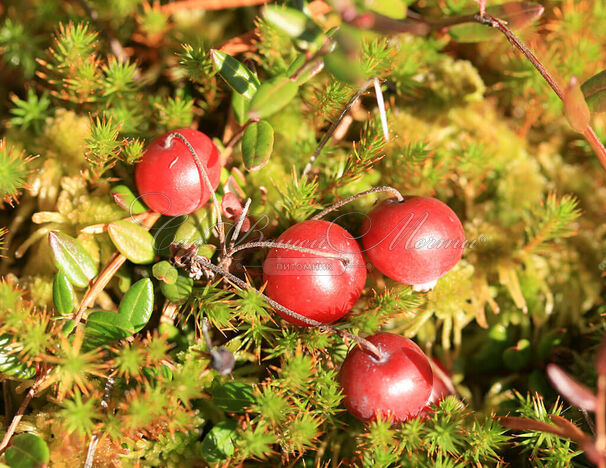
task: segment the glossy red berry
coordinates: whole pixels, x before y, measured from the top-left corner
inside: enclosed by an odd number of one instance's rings
[[[265,294],[280,304],[305,317],[324,323],[331,323],[344,316],[353,306],[362,292],[366,279],[366,265],[359,245],[349,232],[336,224],[320,220],[308,220],[292,226],[279,236],[276,242],[322,251],[347,259],[347,264],[338,258],[331,258],[284,248],[273,248],[268,254],[263,266],[266,285]],[[297,325],[306,325],[301,321],[288,316],[278,310],[283,319]]]
[[[434,198],[414,196],[407,196],[401,202],[394,198],[383,201],[372,210],[364,221],[362,241],[367,255],[372,264],[385,275],[399,282],[415,286],[419,289],[431,289],[436,280],[453,268],[460,259],[464,249],[465,237],[462,225],[455,213],[444,203]]]
[[[427,414],[433,412],[433,405],[439,405],[440,401],[448,396],[453,394],[446,383],[441,377],[438,372],[434,372],[433,377],[433,384],[430,396],[422,412],[422,413]],[[434,365],[439,367],[445,375],[449,377],[449,373],[438,359],[432,358]]]
[[[167,133],[155,139],[149,146],[135,167],[135,179],[138,191],[146,205],[154,211],[170,216],[177,216],[194,212],[209,200],[211,194],[195,159],[184,142],[175,136],[169,137],[171,133],[177,132],[184,136],[195,150],[209,177],[212,186],[215,190],[219,183],[221,167],[217,148],[210,138],[203,133],[195,130],[184,128]]]
[[[343,363],[340,371],[339,378],[344,396],[344,404],[351,414],[362,421],[369,421],[379,417],[401,423],[419,414],[424,408],[431,393],[433,381],[433,375],[428,358],[416,344],[407,338],[391,333],[380,333],[368,338],[384,355],[381,361],[367,350],[357,347],[350,351]]]

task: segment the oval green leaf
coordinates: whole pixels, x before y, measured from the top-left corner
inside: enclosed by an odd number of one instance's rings
[[[589,107],[592,112],[602,112],[606,111],[606,70],[603,70],[586,81],[581,85],[581,89],[585,97],[585,99]]]
[[[324,60],[326,69],[340,81],[358,86],[364,79],[364,73],[361,64],[358,60],[354,60],[350,58],[340,49],[337,49],[326,56]]]
[[[225,411],[238,413],[245,412],[245,408],[252,405],[255,401],[255,397],[253,393],[253,386],[239,382],[229,382],[224,384],[212,387],[210,392],[213,398],[213,402],[216,406]]]
[[[64,315],[72,312],[75,306],[75,292],[72,285],[65,274],[64,272],[59,271],[55,276],[53,283],[53,302],[59,314]]]
[[[309,23],[309,18],[301,11],[291,8],[275,5],[267,5],[263,11],[263,17],[269,24],[293,38],[297,38],[303,34],[307,28]]]
[[[245,124],[248,118],[247,115],[250,100],[245,98],[240,94],[234,91],[232,94],[231,104],[234,115],[238,124],[243,125]]]
[[[274,114],[291,102],[297,94],[298,90],[298,85],[285,76],[280,76],[263,83],[259,88],[251,101],[248,113],[249,117],[254,120],[265,118]]]
[[[164,296],[170,301],[176,304],[184,303],[189,298],[192,293],[193,289],[194,280],[187,275],[179,271],[179,275],[174,284],[169,284],[162,282],[160,284],[160,289]]]
[[[256,76],[243,64],[229,55],[212,48],[210,52],[214,67],[217,72],[226,82],[230,87],[247,99],[251,99],[259,87],[260,84]]]
[[[135,195],[130,188],[124,185],[118,185],[111,189],[110,193],[116,203],[131,214],[139,214],[147,211],[147,207],[140,201],[140,198]]]
[[[134,284],[125,295],[119,306],[118,315],[129,321],[136,333],[145,327],[149,320],[153,311],[154,298],[152,281],[148,278],[143,278]]]
[[[51,231],[49,234],[49,241],[55,264],[59,271],[63,272],[71,283],[76,286],[82,288],[87,287],[89,283],[97,274],[97,267],[94,261],[90,255],[84,248],[80,242],[68,235],[58,231]]]
[[[124,220],[113,222],[108,225],[108,232],[116,248],[130,261],[137,264],[147,264],[152,262],[155,256],[153,236],[144,228],[138,224]]]
[[[261,169],[268,161],[272,153],[274,140],[274,129],[266,120],[256,121],[247,126],[242,138],[242,155],[245,166],[248,170],[253,171]]]
[[[170,285],[175,283],[177,279],[178,275],[178,271],[169,261],[163,260],[153,265],[152,269],[152,273],[154,277],[158,280]]]
[[[89,349],[100,346],[111,341],[115,341],[126,338],[134,334],[134,330],[130,321],[126,318],[114,312],[108,311],[97,311],[90,314],[86,322],[85,335],[85,348]]]
[[[6,451],[5,457],[7,465],[12,468],[39,468],[44,466],[49,462],[50,456],[49,448],[44,440],[34,434],[24,433],[16,436],[11,439],[11,445]]]
[[[222,421],[215,425],[205,437],[202,443],[202,453],[207,462],[218,462],[232,456],[235,450],[234,442],[237,437],[237,422],[232,419],[227,420]]]
[[[405,19],[407,12],[407,7],[406,3],[402,0],[372,0],[368,6],[369,9],[375,12],[394,19]]]

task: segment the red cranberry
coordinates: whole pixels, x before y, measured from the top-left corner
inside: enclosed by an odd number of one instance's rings
[[[264,279],[267,283],[264,293],[280,304],[307,318],[324,323],[331,323],[344,316],[353,306],[362,292],[366,279],[366,268],[364,258],[357,242],[346,230],[336,224],[320,220],[308,220],[292,226],[279,236],[276,242],[322,251],[347,259],[347,264],[338,258],[331,258],[284,248],[273,248],[269,253],[264,263]],[[298,325],[306,325],[302,322],[278,311],[281,317],[291,323]]]
[[[362,421],[370,421],[379,416],[383,419],[390,419],[394,422],[402,422],[419,414],[424,408],[431,393],[433,381],[433,375],[430,364],[426,356],[416,344],[407,338],[391,333],[380,333],[368,338],[384,355],[381,361],[368,351],[358,347],[349,352],[340,370],[339,379],[345,397],[344,404],[351,414]]]
[[[431,289],[437,280],[455,266],[463,254],[465,237],[462,225],[455,213],[445,204],[438,200],[430,197],[409,196],[400,202],[394,198],[385,200],[373,209],[363,223],[363,232],[362,241],[371,263],[387,276],[401,283],[412,285],[421,290]]]
[[[195,159],[183,141],[176,137],[168,137],[172,133],[178,132],[192,145],[207,173],[214,190],[219,184],[221,166],[217,148],[210,138],[203,133],[192,129],[184,128],[167,133],[155,139],[149,146],[135,168],[135,179],[138,191],[149,208],[157,212],[171,216],[177,216],[194,212],[207,202],[211,194]]]
[[[439,405],[440,401],[453,394],[446,383],[441,377],[438,372],[434,372],[433,377],[433,384],[431,393],[423,410],[422,413],[426,415],[434,411],[432,405]],[[449,376],[449,373],[438,359],[432,358],[434,365],[439,367],[446,376]]]

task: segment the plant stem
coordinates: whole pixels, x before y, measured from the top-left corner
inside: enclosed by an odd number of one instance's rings
[[[606,453],[606,375],[599,375],[597,383],[597,395],[595,416],[596,420],[596,431],[597,435],[595,444],[596,448],[602,456]]]
[[[248,198],[244,206],[234,230],[231,237],[230,243],[229,250],[232,251],[236,242],[238,237],[239,237],[240,231],[245,220],[251,203],[251,198]]]
[[[221,209],[216,196],[215,191],[210,181],[208,174],[197,153],[186,137],[178,132],[173,132],[166,138],[177,137],[187,146],[195,161],[199,171],[209,191],[212,198],[217,217],[217,223],[216,223],[219,234],[219,240],[223,255],[224,257],[226,254],[226,243],[224,225],[223,225]]]
[[[2,454],[6,449],[12,436],[25,413],[25,411],[41,385],[46,380],[51,370],[50,368],[43,373],[40,374],[28,391],[11,422],[0,444],[0,454]]]
[[[321,250],[306,248],[286,243],[266,241],[259,241],[238,245],[240,246],[235,247],[228,252],[228,256],[231,256],[239,251],[251,248],[280,248],[316,255],[321,257],[332,258],[341,260],[345,264],[349,264],[349,259],[346,257],[337,255],[333,253]]]
[[[103,398],[101,402],[101,406],[104,412],[106,412],[109,405],[109,401],[111,394],[111,392],[115,384],[115,380],[112,373],[115,370],[111,369],[107,379],[106,384],[104,388],[104,393]],[[84,468],[92,468],[94,459],[95,452],[99,441],[100,434],[96,431],[91,438],[84,466]]]
[[[385,192],[385,191],[393,193],[397,199],[400,203],[403,199],[402,194],[396,189],[392,187],[388,186],[380,186],[382,187],[377,187],[359,193],[342,200],[336,203],[325,209],[319,213],[310,218],[312,220],[319,220],[327,214],[357,199],[372,193]]]
[[[311,170],[314,162],[340,123],[351,108],[360,97],[374,82],[374,78],[365,82],[351,98],[348,102],[339,116],[331,125],[321,140],[304,169],[302,175],[303,176],[307,176]]]
[[[335,333],[342,337],[349,339],[357,343],[374,355],[381,361],[384,359],[384,355],[374,344],[363,338],[335,328],[327,324],[310,319],[291,310],[283,306],[262,293],[252,286],[224,269],[209,262],[205,259],[204,267],[209,269],[221,275],[241,288],[253,290],[266,300],[266,302],[274,308],[293,318],[302,322],[309,326],[318,328],[318,329]]]
[[[497,29],[503,33],[511,44],[519,50],[531,63],[546,81],[552,89],[563,102],[564,94],[563,90],[547,69],[533,53],[513,32],[503,21],[487,13],[483,15],[474,14],[474,19],[479,23]],[[583,135],[596,154],[605,171],[606,169],[606,149],[597,137],[593,129],[590,124],[583,133]]]

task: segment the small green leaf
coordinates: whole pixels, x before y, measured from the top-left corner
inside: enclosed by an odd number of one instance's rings
[[[97,311],[90,314],[86,322],[85,335],[85,340],[86,348],[88,349],[102,345],[111,341],[115,341],[129,337],[135,333],[133,326],[127,318],[111,311]]]
[[[538,19],[544,13],[544,7],[538,3],[530,2],[509,2],[499,5],[497,5],[486,8],[487,13],[506,22],[512,30],[519,30],[526,27]],[[493,39],[501,34],[496,29],[488,26],[470,22],[468,23],[451,26],[449,29],[449,33],[455,41],[464,43],[479,42]]]
[[[282,6],[274,5],[267,5],[263,10],[263,16],[266,21],[274,27],[291,37],[296,38],[302,35],[308,27],[309,19],[305,14],[298,10]]]
[[[581,85],[581,89],[585,97],[587,103],[592,112],[602,112],[606,111],[606,70],[603,70],[586,81]]]
[[[179,272],[179,275],[174,284],[169,284],[162,282],[160,284],[160,290],[168,300],[176,304],[184,303],[190,296],[193,290],[193,279],[184,273]]]
[[[148,278],[143,278],[134,284],[128,291],[123,298],[119,306],[118,315],[130,322],[135,332],[139,331],[145,327],[149,320],[153,311],[154,298],[152,281]]]
[[[139,214],[147,211],[147,207],[139,200],[141,199],[133,193],[130,188],[124,185],[118,185],[111,189],[110,193],[116,203],[131,214]]]
[[[174,284],[177,279],[178,275],[178,271],[169,261],[163,260],[153,265],[152,270],[152,274],[157,280],[162,281],[169,285]]]
[[[49,462],[50,456],[49,448],[44,440],[35,435],[27,433],[22,433],[12,438],[11,445],[6,451],[6,462],[10,468],[39,468],[44,466]]]
[[[226,82],[230,87],[247,99],[251,99],[259,87],[260,84],[256,76],[243,64],[229,55],[214,48],[210,51],[214,67],[217,72]]]
[[[184,244],[189,244],[193,243],[199,245],[206,243],[210,237],[212,229],[216,220],[216,214],[213,208],[202,207],[194,213],[190,214],[186,220],[177,228],[173,241]]]
[[[244,125],[248,119],[247,114],[250,101],[237,92],[233,92],[232,95],[231,104],[234,115],[238,124]]]
[[[248,113],[249,117],[254,120],[265,118],[274,114],[287,105],[297,95],[298,89],[298,85],[285,76],[280,76],[265,82],[261,85],[252,99]]]
[[[222,421],[215,425],[206,436],[202,443],[202,453],[207,462],[213,463],[223,460],[233,455],[235,449],[234,442],[237,437],[237,429],[238,425],[236,421],[231,419]]]
[[[225,411],[238,413],[245,411],[245,408],[253,404],[256,400],[254,395],[252,386],[239,382],[229,382],[224,384],[214,386],[211,390],[211,394],[213,398],[213,402],[216,406]]]
[[[274,140],[274,131],[272,126],[265,120],[261,120],[257,122],[254,122],[247,126],[242,138],[242,152],[244,164],[248,170],[253,171],[261,169],[268,161],[272,153]]]
[[[58,231],[51,231],[49,234],[49,241],[56,267],[65,274],[71,283],[76,286],[82,288],[87,287],[89,283],[97,274],[97,268],[95,263],[91,256],[77,240],[68,235]]]
[[[153,236],[144,228],[140,225],[126,220],[114,221],[108,225],[108,232],[116,248],[130,261],[137,264],[147,264],[152,262],[155,256]]]
[[[532,357],[532,348],[530,343],[527,339],[522,339],[516,345],[505,350],[503,354],[503,361],[506,367],[513,371],[520,371],[529,365]]]
[[[36,374],[36,370],[34,366],[28,366],[20,361],[18,357],[17,349],[12,349],[10,335],[4,334],[6,335],[0,335],[0,373],[15,379],[32,379]]]
[[[59,314],[64,315],[72,312],[75,306],[75,291],[67,276],[60,270],[55,276],[53,284],[53,302]]]
[[[403,19],[406,17],[407,9],[407,5],[401,0],[372,0],[368,5],[369,9],[375,12],[394,19]]]

